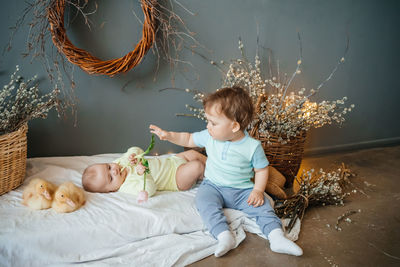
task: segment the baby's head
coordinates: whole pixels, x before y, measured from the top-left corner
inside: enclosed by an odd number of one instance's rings
[[[115,163],[101,163],[99,164],[94,164],[87,167],[84,171],[82,175],[82,183],[83,187],[86,191],[93,192],[97,192],[104,193],[117,191],[125,180],[127,174],[127,170],[125,169],[121,172],[121,167]]]
[[[204,98],[203,103],[204,109],[209,123],[207,127],[212,135],[213,130],[215,134],[214,138],[219,134],[218,132],[229,129],[235,132],[240,131],[244,131],[253,119],[254,111],[252,100],[247,91],[239,87],[236,86],[231,88],[229,87],[220,89]],[[224,137],[216,138],[224,141]]]

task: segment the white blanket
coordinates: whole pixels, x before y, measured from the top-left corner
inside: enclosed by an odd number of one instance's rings
[[[197,187],[185,192],[159,192],[144,204],[136,204],[136,198],[120,192],[104,194],[86,192],[87,202],[83,207],[72,213],[59,214],[52,210],[31,210],[21,204],[23,190],[32,178],[42,178],[58,185],[66,181],[71,181],[81,187],[81,174],[85,167],[92,163],[109,162],[120,156],[120,154],[104,154],[95,156],[34,158],[27,160],[27,177],[22,186],[0,197],[0,266],[7,266],[63,266],[78,263],[85,266],[119,266],[123,265],[138,266],[184,266],[213,254],[217,241],[207,232],[193,202]],[[247,218],[242,212],[226,208],[225,213],[239,245],[245,238],[245,230],[264,237],[253,220]],[[292,239],[297,239],[300,225],[298,221],[297,231],[292,231]]]

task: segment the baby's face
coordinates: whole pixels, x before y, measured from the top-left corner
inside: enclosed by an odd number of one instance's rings
[[[93,176],[92,181],[96,188],[96,192],[112,192],[117,191],[125,180],[127,174],[127,170],[125,169],[121,172],[121,167],[115,163],[103,163],[101,164],[96,164],[91,166],[91,171],[95,171],[96,175]]]
[[[214,104],[214,105],[208,108],[205,113],[207,120],[207,128],[209,132],[213,139],[221,141],[226,141],[231,140],[234,136],[233,130],[235,126],[235,121],[228,118],[221,112],[218,104]]]

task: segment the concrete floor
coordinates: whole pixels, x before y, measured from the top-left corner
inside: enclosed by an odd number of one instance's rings
[[[311,168],[328,170],[336,169],[343,161],[356,176],[350,180],[356,188],[350,189],[351,194],[347,198],[344,206],[309,207],[306,212],[297,244],[303,248],[304,254],[300,257],[291,256],[274,253],[269,249],[268,241],[247,232],[247,237],[237,248],[220,258],[208,257],[191,265],[192,267],[213,266],[320,266],[400,266],[400,146],[391,147],[377,148],[318,156],[304,158],[301,168]],[[349,216],[352,222],[344,222],[340,224],[342,231],[333,229],[338,217],[348,211],[360,209],[362,211]],[[351,192],[355,189],[358,192]]]

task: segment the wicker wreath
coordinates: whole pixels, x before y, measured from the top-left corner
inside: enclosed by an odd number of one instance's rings
[[[128,71],[140,63],[149,49],[153,45],[158,21],[158,12],[155,8],[156,0],[141,0],[141,4],[144,15],[144,20],[142,34],[142,38],[131,52],[120,58],[103,61],[98,58],[93,56],[88,52],[73,45],[67,36],[64,26],[64,20],[65,0],[57,0],[52,2],[47,9],[47,16],[50,26],[50,30],[52,37],[52,41],[60,53],[64,54],[68,61],[78,66],[89,74],[102,74],[110,76]]]

